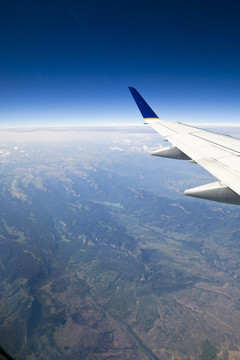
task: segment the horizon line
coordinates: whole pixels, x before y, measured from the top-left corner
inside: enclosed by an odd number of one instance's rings
[[[66,125],[54,125],[56,124],[48,125],[18,125],[6,126],[0,125],[0,131],[4,130],[25,129],[66,129],[89,128],[101,128],[124,127],[145,127],[148,128],[148,126],[146,127],[146,124],[140,122],[138,123],[105,123],[93,124]],[[240,127],[240,122],[238,123],[215,122],[184,122],[183,124],[194,126],[223,127]]]

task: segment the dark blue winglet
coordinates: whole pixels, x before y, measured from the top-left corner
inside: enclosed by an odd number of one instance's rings
[[[131,87],[129,87],[129,89],[140,111],[144,119],[145,118],[159,118],[138,92],[135,88]]]

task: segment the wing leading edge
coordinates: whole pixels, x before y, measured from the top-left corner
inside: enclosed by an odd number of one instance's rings
[[[218,181],[191,189],[184,191],[185,195],[221,202],[240,205],[240,141],[239,139],[209,131],[204,130],[177,122],[171,122],[160,119],[138,92],[135,88],[128,87],[144,119],[144,122],[149,125],[161,135],[164,139],[174,145],[172,146],[164,147],[152,153],[152,155],[183,160],[189,160],[197,163],[218,179]]]

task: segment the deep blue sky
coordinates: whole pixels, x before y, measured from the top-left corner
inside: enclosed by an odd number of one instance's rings
[[[126,86],[135,86],[150,103],[159,116],[168,119],[184,121],[213,121],[240,122],[240,4],[236,1],[207,0],[173,1],[123,1],[32,0],[26,1],[0,0],[0,125],[66,125],[92,123],[113,123],[140,122],[140,117]]]

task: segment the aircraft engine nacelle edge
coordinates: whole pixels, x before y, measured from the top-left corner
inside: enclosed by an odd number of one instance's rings
[[[188,156],[176,147],[174,146],[170,146],[168,147],[164,147],[157,150],[151,153],[151,155],[156,156],[162,157],[175,159],[182,160],[192,160]]]
[[[240,196],[228,187],[224,185],[223,185],[218,181],[216,182],[210,183],[205,185],[186,190],[184,193],[185,195],[204,199],[219,202],[240,205]]]

